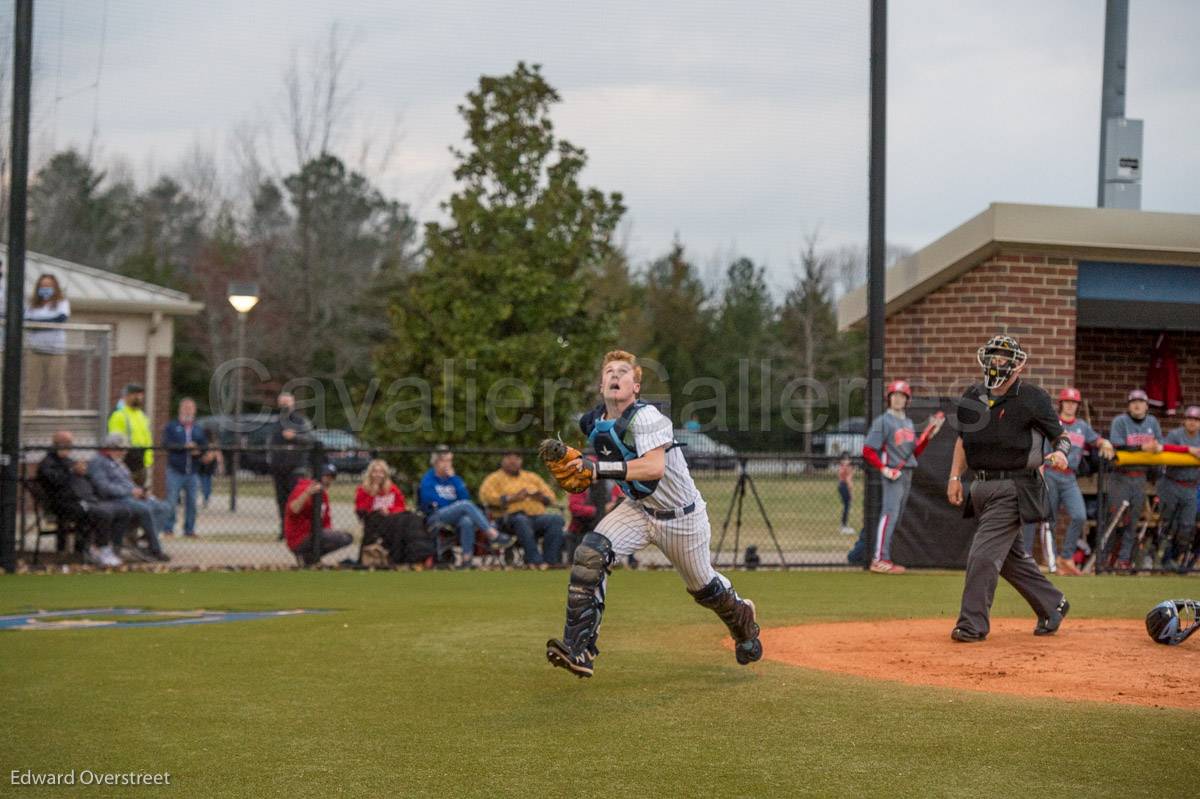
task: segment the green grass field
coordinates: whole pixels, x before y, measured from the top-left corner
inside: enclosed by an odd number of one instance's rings
[[[549,666],[543,658],[544,639],[561,632],[564,572],[296,572],[21,576],[0,578],[0,611],[120,606],[160,610],[329,608],[336,613],[196,627],[0,632],[1,795],[68,795],[63,788],[12,788],[10,770],[169,771],[171,788],[75,788],[79,795],[324,796],[998,796],[1195,796],[1195,780],[1190,774],[1200,713],[1080,702],[1032,700],[836,676],[765,661],[743,669],[721,645],[725,628],[691,601],[673,572],[618,572],[612,577],[596,677],[585,682]],[[891,580],[858,573],[758,573],[733,574],[738,589],[756,600],[765,627],[817,620],[922,617],[953,619],[961,586],[960,574],[914,574]],[[1073,601],[1073,617],[1140,617],[1165,596],[1194,595],[1196,582],[1183,578],[1069,578],[1058,580]],[[1019,597],[1002,585],[996,615],[1026,615]]]

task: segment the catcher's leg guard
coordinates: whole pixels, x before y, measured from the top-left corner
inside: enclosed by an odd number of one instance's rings
[[[714,577],[707,585],[697,591],[689,591],[697,603],[714,611],[726,625],[735,643],[735,656],[739,664],[744,665],[759,660],[762,655],[762,646],[758,638],[759,626],[756,622],[756,611],[752,602],[740,597],[732,587],[726,587],[719,577]]]
[[[595,643],[604,610],[605,578],[610,572],[614,556],[611,543],[604,535],[589,531],[576,547],[568,588],[566,619],[562,642],[552,639],[547,642],[547,658],[552,664],[566,669],[582,677],[592,676],[592,662],[598,653]]]

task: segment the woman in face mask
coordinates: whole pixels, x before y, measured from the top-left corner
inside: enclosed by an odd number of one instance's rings
[[[66,331],[62,329],[50,329],[34,327],[25,329],[28,355],[27,377],[29,408],[67,409],[67,395],[65,382],[66,364]],[[69,320],[70,307],[56,278],[51,274],[43,274],[38,279],[33,293],[25,310],[25,322],[30,323],[62,324]],[[40,400],[44,386],[47,399],[45,403]]]

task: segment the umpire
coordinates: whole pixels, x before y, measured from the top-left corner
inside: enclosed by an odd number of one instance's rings
[[[1057,631],[1070,607],[1066,598],[1041,572],[1022,546],[1021,522],[1039,522],[1049,516],[1045,485],[1038,467],[1044,462],[1064,470],[1070,442],[1046,391],[1019,378],[1028,357],[1014,337],[996,335],[976,352],[984,374],[983,383],[970,386],[957,405],[957,438],[947,491],[950,503],[964,508],[964,517],[978,516],[978,525],[968,556],[960,616],[951,634],[952,640],[966,643],[983,641],[989,633],[989,614],[998,580],[1002,575],[1032,607],[1038,618],[1034,635],[1049,635]],[[968,467],[975,473],[965,504],[962,476]],[[1051,442],[1051,453],[1043,458],[1043,442]]]

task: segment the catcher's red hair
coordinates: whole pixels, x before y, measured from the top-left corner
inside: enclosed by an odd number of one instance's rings
[[[602,364],[602,371],[610,363],[616,361],[626,362],[632,366],[635,383],[642,383],[642,368],[637,362],[637,358],[634,354],[621,350],[608,351],[604,357]]]

